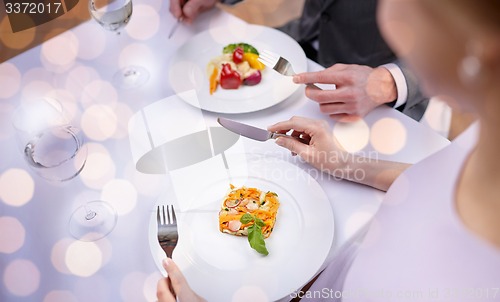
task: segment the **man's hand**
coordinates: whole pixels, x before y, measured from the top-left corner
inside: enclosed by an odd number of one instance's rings
[[[321,112],[325,113],[336,119],[341,119],[344,121],[352,121],[364,116],[378,106],[382,104],[394,101],[397,97],[397,92],[396,85],[392,76],[388,70],[382,67],[372,68],[367,66],[357,65],[336,64],[326,69],[318,72],[308,72],[295,75],[293,79],[295,83],[306,84],[314,83],[331,84],[335,84],[337,89],[331,90],[321,90],[308,86],[305,91],[307,97],[319,103]]]

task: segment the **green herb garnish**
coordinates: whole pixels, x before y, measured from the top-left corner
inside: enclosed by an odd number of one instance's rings
[[[240,223],[247,224],[253,221],[254,223],[248,227],[248,239],[250,246],[258,252],[264,255],[268,255],[269,253],[265,245],[264,237],[262,233],[262,227],[266,225],[261,219],[246,212],[240,219]]]
[[[242,48],[245,53],[253,53],[257,55],[259,55],[259,53],[256,48],[249,44],[245,43],[236,43],[234,44],[230,44],[224,47],[223,49],[223,53],[233,53],[234,51],[238,46]]]

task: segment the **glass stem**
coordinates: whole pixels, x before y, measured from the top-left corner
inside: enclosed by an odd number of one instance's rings
[[[94,218],[97,214],[96,212],[92,210],[86,205],[84,205],[84,208],[86,213],[85,218],[86,220],[90,220]]]

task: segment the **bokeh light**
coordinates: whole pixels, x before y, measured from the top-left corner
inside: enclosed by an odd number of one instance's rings
[[[10,98],[18,92],[21,85],[21,74],[17,67],[11,63],[7,62],[0,64],[0,82],[2,85],[0,91],[0,99],[3,98],[3,99]]]
[[[10,293],[16,296],[26,297],[30,295],[36,291],[39,287],[40,283],[40,272],[38,268],[31,261],[23,259],[18,259],[9,263],[4,270],[3,279],[5,287]]]
[[[91,60],[101,56],[105,48],[106,42],[106,36],[107,32],[103,31],[101,27],[97,28],[96,24],[92,22],[93,23],[86,22],[77,27],[72,29],[74,33],[79,40],[79,44],[77,56],[79,58],[87,60]],[[135,6],[134,8],[134,15],[135,13]]]
[[[108,82],[100,80],[93,80],[86,84],[84,88],[83,87],[81,102],[84,107],[88,107],[94,105],[100,104],[101,105],[111,105],[115,104],[118,100],[118,94],[115,88]],[[90,74],[87,76],[96,76],[91,74]],[[93,72],[88,70],[85,72]],[[74,75],[79,76],[80,74]]]
[[[230,35],[237,37],[242,36],[242,34],[246,34],[246,31],[248,27],[248,23],[242,21],[236,18],[232,18],[228,20],[222,20],[218,18],[213,18],[210,22],[208,27],[211,38],[215,41],[220,44],[227,44],[227,36]],[[253,37],[248,36],[249,39],[252,39]]]
[[[154,60],[155,56],[153,52],[148,45],[137,43],[126,45],[123,49],[119,56],[119,67],[122,68],[129,66],[137,65],[145,67],[147,70],[151,68],[146,65],[151,65],[155,66]]]
[[[67,266],[66,267],[65,257],[68,247],[75,241],[68,238],[64,238],[55,243],[52,248],[51,253],[51,262],[55,269],[59,272],[65,274],[71,274],[71,273]]]
[[[394,154],[402,150],[406,143],[407,139],[407,132],[405,127],[399,120],[392,118],[383,118],[374,123],[371,129],[371,136],[370,140],[373,147],[376,151],[385,154]]]
[[[88,154],[87,159],[86,165],[80,174],[80,178],[87,187],[95,189],[101,189],[106,183],[115,178],[115,174],[116,170],[115,164],[110,155],[109,152],[103,145],[95,143],[87,143]]]
[[[165,175],[159,174],[149,174],[138,172],[134,164],[131,163],[126,169],[126,178],[132,180],[134,186],[138,192],[140,194],[151,197],[155,197],[159,195],[164,190],[165,182],[166,182]]]
[[[51,253],[51,262],[55,269],[59,272],[65,274],[73,274],[67,266],[66,259],[66,255],[69,247],[73,244],[75,240],[70,238],[63,238],[56,243],[52,248]],[[107,263],[111,260],[112,254],[112,246],[110,242],[107,238],[103,238],[99,240],[94,242],[99,249],[101,254],[101,267]],[[80,205],[90,200],[94,200],[97,198],[88,198],[76,204]]]
[[[0,230],[4,230],[0,232],[0,253],[10,254],[15,252],[20,249],[23,245],[25,240],[25,235],[26,233],[24,228],[20,221],[14,217],[6,216],[0,216]]]
[[[103,187],[101,195],[101,199],[109,202],[119,215],[124,215],[130,213],[135,207],[137,203],[137,192],[135,188],[129,181],[122,179],[114,179],[109,182]]]
[[[49,94],[54,88],[49,82],[38,80],[34,80],[24,85],[22,89],[22,100],[27,100],[27,101],[40,98],[45,96]]]
[[[147,301],[156,301],[156,291],[158,280],[163,277],[159,272],[154,272],[156,273],[151,274],[145,279],[143,287],[143,293],[146,298]]]
[[[163,4],[168,5],[166,6],[170,5],[166,2],[162,0],[148,0],[147,4],[152,7],[157,11],[161,11],[159,10],[161,9]]]
[[[427,108],[421,121],[422,124],[426,124],[438,133],[446,137],[448,136],[450,127],[452,112],[451,108],[446,102],[436,97],[432,97],[430,100]]]
[[[117,295],[117,289],[111,286],[111,283],[114,283],[114,280],[103,276],[101,274],[97,274],[89,278],[81,278],[76,282],[72,288],[72,292],[78,297],[79,301],[117,301],[113,298]]]
[[[75,97],[72,93],[66,90],[60,89],[55,89],[50,91],[45,95],[48,97],[57,100],[61,105],[63,109],[63,115],[66,120],[71,121],[78,118],[79,112],[79,106]]]
[[[39,82],[42,78],[44,81],[55,80],[59,78],[55,76],[55,74],[44,68],[40,67],[35,67],[25,71],[22,75],[22,80],[21,87],[24,87],[23,88],[32,82]],[[55,82],[50,82],[53,83]]]
[[[130,22],[125,29],[128,34],[133,38],[139,40],[147,40],[154,36],[154,35],[158,33],[160,21],[160,18],[157,11],[149,5],[137,4],[139,5],[134,5],[134,15]]]
[[[102,253],[98,246],[93,242],[89,242],[75,241],[69,245],[66,251],[65,258],[66,266],[72,274],[83,277],[88,277],[94,275],[102,266],[103,258]]]
[[[113,254],[113,248],[111,242],[105,236],[105,238],[98,239],[100,240],[93,242],[97,245],[101,252],[102,258],[102,266],[103,266],[108,263],[111,259]]]
[[[66,75],[64,85],[65,89],[77,96],[81,96],[82,100],[82,104],[89,103],[89,100],[85,99],[88,95],[87,96],[88,91],[85,91],[85,89],[89,89],[88,85],[94,81],[99,81],[100,79],[99,73],[93,68],[91,67],[80,65],[75,65]],[[95,102],[91,93],[90,95],[90,103]],[[94,91],[91,88],[90,92]]]
[[[139,272],[132,272],[123,277],[120,288],[120,294],[122,301],[127,302],[144,301],[145,299],[143,288],[144,283],[147,277],[147,275],[143,273]]]
[[[47,293],[47,294],[44,298],[43,302],[78,302],[78,300],[70,291],[58,290],[54,290]]]
[[[12,114],[15,108],[11,104],[7,103],[0,102],[0,140],[7,139],[14,133],[11,121]]]
[[[79,47],[79,43],[78,39],[72,31],[65,31],[64,33],[60,34],[49,40],[44,42],[41,46],[41,56],[50,64],[58,66],[66,66],[72,64],[76,59],[78,52]]]
[[[364,120],[360,119],[358,121],[350,123],[342,123],[338,122],[334,125],[333,129],[333,133],[336,138],[343,148],[348,152],[354,153],[362,150],[369,143],[370,137],[370,130],[368,126]]]
[[[99,141],[103,141],[109,139],[114,135],[116,130],[118,126],[118,120],[116,115],[112,107],[105,105],[92,105],[85,110],[82,115],[81,120],[81,129],[85,132],[86,136],[93,140]]]
[[[112,137],[115,139],[127,138],[128,134],[128,123],[134,113],[130,107],[126,104],[122,103],[117,103],[113,106],[113,110],[116,115],[117,119],[117,125],[116,130]]]
[[[35,187],[35,183],[33,179],[27,171],[20,169],[12,168],[5,171],[0,177],[0,199],[5,203],[11,206],[19,207],[24,205],[29,202],[33,198]]]

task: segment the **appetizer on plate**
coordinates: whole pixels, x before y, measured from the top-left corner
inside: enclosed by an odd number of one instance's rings
[[[259,53],[256,48],[249,44],[245,43],[237,43],[233,44],[229,44],[223,48],[222,54],[210,60],[207,66],[207,73],[210,85],[210,94],[213,94],[219,86],[224,89],[237,89],[242,85],[253,86],[259,84],[262,79],[262,75],[261,71],[266,67],[262,63],[258,61]]]
[[[272,233],[276,220],[277,212],[280,204],[277,194],[269,191],[265,192],[255,188],[243,187],[237,188],[231,184],[230,189],[223,201],[219,215],[219,227],[221,232],[238,236],[247,236],[251,247],[262,254],[267,255],[268,252],[265,246],[264,238],[268,238]]]

